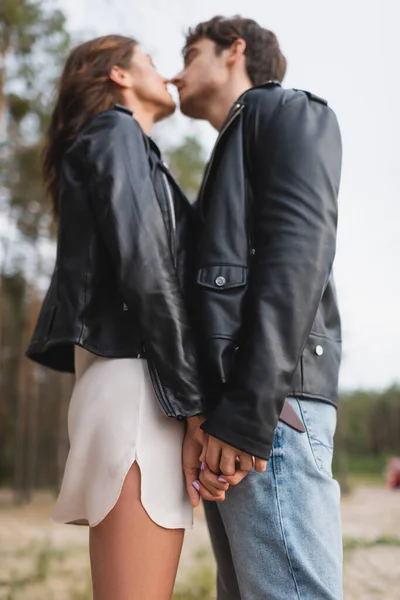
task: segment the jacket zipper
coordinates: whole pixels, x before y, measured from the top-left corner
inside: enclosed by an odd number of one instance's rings
[[[217,149],[222,137],[225,133],[232,123],[242,111],[244,108],[244,104],[237,103],[235,106],[235,111],[221,130],[216,141],[210,160],[208,163],[204,177],[199,194],[199,205],[200,215],[203,220],[204,216],[202,209],[203,205],[203,195],[207,185],[211,170],[212,164],[215,158]]]
[[[246,212],[246,222],[247,230],[248,246],[250,257],[253,257],[256,253],[254,245],[253,218],[254,220],[253,207],[252,202],[250,202],[251,195],[252,191],[246,174],[245,183],[245,190]]]
[[[165,414],[169,417],[177,417],[180,415],[177,415],[168,399],[163,387],[159,374],[153,362],[148,361],[149,371],[152,381],[155,392],[159,403]]]
[[[165,414],[169,417],[174,417],[178,418],[181,416],[176,414],[165,392],[157,369],[153,361],[148,360],[149,371],[153,385],[154,390],[159,403]],[[171,241],[171,250],[173,257],[174,265],[176,268],[176,216],[173,198],[166,173],[162,172],[161,174],[167,198],[167,203],[171,226],[171,233],[170,237]],[[167,167],[164,163],[164,167],[167,168]]]
[[[171,237],[171,249],[173,257],[174,265],[176,268],[176,217],[174,204],[171,191],[167,177],[167,176],[163,171],[161,174],[167,198],[167,203],[169,211],[170,221],[172,229],[170,239]]]

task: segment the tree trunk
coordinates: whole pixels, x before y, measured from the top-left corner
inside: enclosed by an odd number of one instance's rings
[[[5,400],[5,349],[3,341],[4,341],[4,322],[3,318],[5,313],[5,302],[3,286],[3,271],[1,268],[0,275],[0,487],[2,483],[2,474],[4,473],[5,435],[6,403]]]
[[[29,492],[27,489],[27,441],[28,419],[28,397],[27,384],[26,365],[23,361],[19,360],[18,370],[17,391],[17,411],[16,426],[15,449],[14,478],[14,500],[16,504],[21,504],[29,500]],[[21,336],[19,358],[21,358],[22,351],[24,348],[24,336]]]
[[[6,84],[6,63],[7,59],[11,46],[10,40],[11,36],[11,28],[4,27],[3,36],[3,45],[0,49],[0,143],[2,142],[5,132],[3,129],[5,126],[6,98],[5,88]]]
[[[36,367],[32,363],[26,368],[27,392],[29,421],[28,432],[28,445],[27,468],[25,492],[25,498],[28,502],[31,500],[32,494],[36,486],[37,465],[38,447],[38,428],[39,392],[39,388],[36,375]],[[26,360],[24,357],[22,360]]]
[[[5,120],[6,106],[6,65],[7,57],[11,47],[10,41],[11,33],[11,29],[6,29],[4,32],[4,42],[3,46],[0,50],[0,142],[2,141],[4,132],[3,129]]]
[[[18,393],[17,399],[17,409],[16,428],[15,443],[14,466],[14,500],[15,504],[22,504],[24,499],[23,488],[24,488],[25,468],[25,441],[26,419],[26,411],[25,398],[24,394]]]

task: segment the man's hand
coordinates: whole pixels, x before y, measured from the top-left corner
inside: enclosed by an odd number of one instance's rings
[[[200,499],[200,495],[203,499],[221,502],[225,499],[225,492],[229,486],[220,482],[216,484],[220,486],[220,490],[215,486],[206,487],[200,480],[201,464],[200,456],[207,445],[207,434],[200,429],[201,424],[204,422],[205,418],[200,416],[187,419],[187,428],[183,444],[183,468],[186,481],[187,490],[192,506],[195,507],[199,505]]]
[[[245,473],[241,479],[250,471],[254,468],[258,472],[265,472],[267,465],[267,461],[259,458],[254,458],[250,455],[229,445],[210,435],[208,436],[207,447],[204,447],[201,457],[202,461],[206,463],[212,473],[218,474],[229,483],[227,478],[235,476],[239,465],[239,472]]]
[[[245,478],[248,473],[249,472],[238,469],[233,476],[222,475],[213,473],[205,462],[202,462],[200,477],[201,486],[207,489],[210,493],[215,494],[221,493],[221,491],[226,492],[231,485],[235,486]],[[222,501],[221,499],[216,501]]]

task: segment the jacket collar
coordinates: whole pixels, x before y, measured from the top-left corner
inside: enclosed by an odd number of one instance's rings
[[[250,88],[241,94],[233,104],[229,111],[229,112],[220,130],[223,131],[235,113],[243,106],[245,106],[246,95],[250,92],[255,89],[262,89],[274,87],[278,86],[281,87],[281,83],[276,80],[271,80],[257,86]]]
[[[243,92],[236,102],[243,102],[245,99],[246,94],[250,92],[255,89],[262,89],[274,87],[281,87],[281,83],[279,81],[275,80],[270,80],[266,82],[257,86],[254,86]]]

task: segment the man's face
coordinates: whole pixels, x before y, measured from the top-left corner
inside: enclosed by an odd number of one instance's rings
[[[172,114],[176,108],[175,103],[166,86],[166,80],[159,74],[154,65],[150,56],[144,52],[140,46],[136,46],[133,54],[131,72],[132,87],[138,99],[145,104],[150,105],[155,112],[155,120],[158,121]]]
[[[187,48],[184,64],[184,69],[171,81],[177,86],[180,99],[180,106],[182,113],[191,118],[202,119],[206,118],[208,105],[228,81],[229,71],[227,67],[226,60],[228,51],[224,50],[218,55],[216,51],[216,44],[211,40],[204,38],[194,43],[193,45]]]

